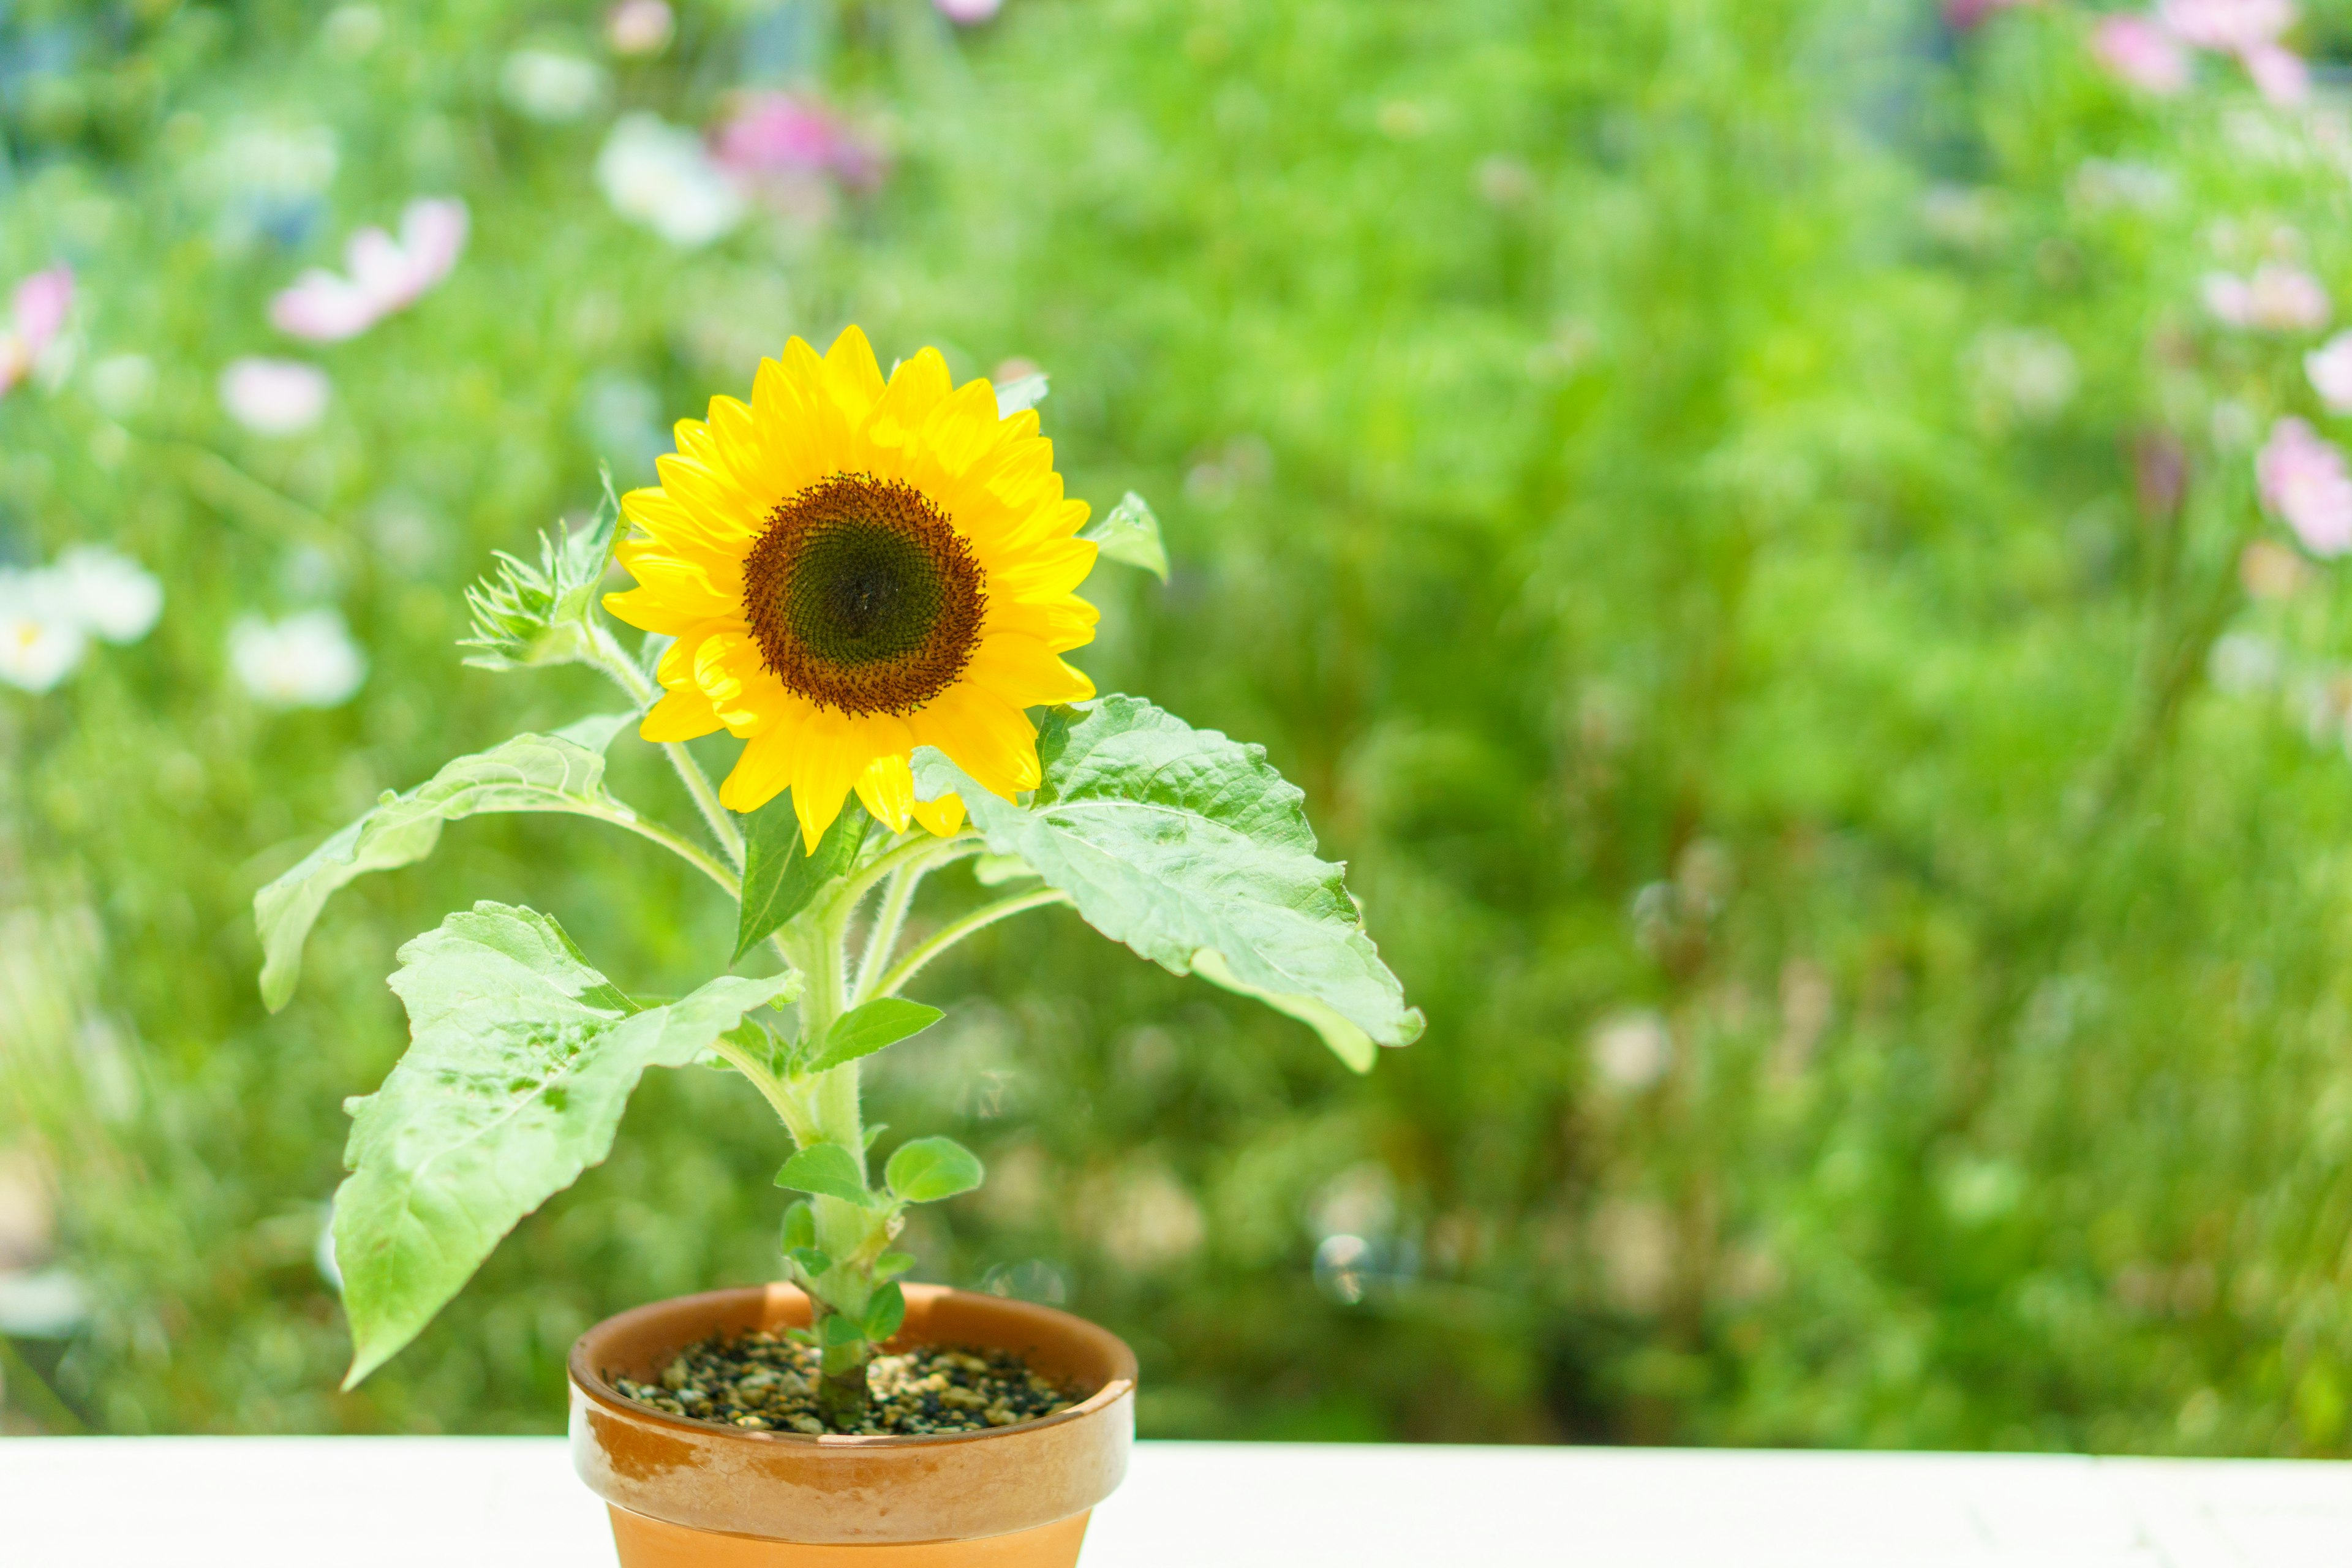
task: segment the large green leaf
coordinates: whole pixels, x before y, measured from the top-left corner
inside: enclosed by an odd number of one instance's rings
[[[413,1044],[377,1093],[348,1102],[354,1122],[345,1157],[351,1173],[336,1194],[332,1233],[355,1349],[347,1388],[406,1344],[457,1290],[512,1226],[606,1155],[627,1099],[648,1066],[683,1067],[751,1009],[796,991],[797,977],[719,978],[676,1003],[642,1010],[589,965],[555,921],[530,910],[482,902],[404,945],[390,984],[409,1012]]]
[[[854,862],[871,818],[853,795],[845,801],[838,816],[822,837],[814,854],[806,853],[789,790],[781,793],[748,819],[745,830],[747,858],[741,888],[736,961],[807,906],[824,883],[845,873]]]
[[[431,854],[447,821],[482,813],[553,811],[593,816],[627,826],[635,814],[604,790],[604,748],[633,714],[606,714],[583,720],[551,735],[521,734],[485,752],[454,759],[426,783],[399,795],[387,792],[375,807],[335,834],[289,871],[258,891],[255,900],[256,921],[266,958],[259,985],[270,1011],[284,1007],[297,986],[306,937],[331,893],[365,873],[404,866]]]
[[[989,794],[933,749],[915,755],[919,794],[959,793],[992,853],[1021,856],[1048,884],[1070,893],[1080,914],[1098,930],[1177,973],[1197,973],[1315,1025],[1339,1056],[1361,1071],[1370,1061],[1357,1037],[1391,1047],[1411,1043],[1423,1029],[1422,1014],[1405,1005],[1400,983],[1381,962],[1336,865],[1318,859],[1299,791],[1281,778],[1259,749],[1191,726],[1139,698],[1112,696],[1050,712],[1037,739],[1044,782],[1026,809]]]

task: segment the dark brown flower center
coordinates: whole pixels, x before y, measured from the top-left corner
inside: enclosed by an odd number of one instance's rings
[[[959,679],[977,648],[985,600],[985,574],[945,514],[919,490],[901,481],[839,472],[782,501],[745,560],[743,608],[764,663],[795,695],[849,715],[912,714]]]

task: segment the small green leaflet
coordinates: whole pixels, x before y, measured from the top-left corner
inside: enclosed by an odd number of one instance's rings
[[[878,1344],[893,1336],[903,1324],[906,1308],[903,1289],[897,1282],[886,1282],[876,1291],[867,1307],[863,1324],[866,1338]]]
[[[1078,537],[1097,543],[1100,557],[1149,571],[1164,583],[1169,579],[1170,568],[1157,518],[1149,504],[1137,493],[1129,490],[1110,512],[1081,528]]]
[[[345,1157],[351,1174],[335,1195],[333,1235],[355,1352],[344,1386],[351,1387],[407,1343],[459,1289],[513,1225],[606,1156],[627,1099],[646,1067],[684,1067],[747,1012],[795,989],[797,977],[719,978],[675,1004],[642,1010],[589,965],[555,921],[530,910],[483,901],[404,945],[390,984],[409,1012],[413,1044],[376,1094],[347,1102],[354,1121]]]
[[[413,864],[433,852],[446,822],[482,813],[550,811],[585,816],[627,826],[635,813],[604,790],[604,748],[634,714],[606,714],[585,719],[549,735],[521,734],[488,752],[453,760],[426,783],[399,795],[387,792],[377,806],[341,830],[255,896],[256,919],[265,955],[260,989],[268,1010],[282,1009],[295,991],[306,937],[331,893],[365,873]]]
[[[818,1073],[864,1057],[929,1028],[944,1016],[938,1008],[893,997],[883,997],[866,1003],[835,1019],[822,1048],[810,1059],[793,1064],[796,1072]]]
[[[893,1196],[906,1203],[934,1203],[976,1188],[983,1180],[983,1169],[977,1156],[953,1141],[942,1136],[908,1141],[894,1152],[886,1165],[885,1180]]]
[[[804,909],[826,882],[846,871],[854,861],[871,819],[854,795],[845,800],[839,815],[823,836],[814,855],[804,853],[801,830],[787,790],[778,795],[748,820],[745,832],[747,858],[741,888],[736,961]]]
[[[1043,373],[1035,373],[1005,383],[996,387],[995,392],[1000,419],[1005,419],[1034,406],[1047,396],[1050,379]]]
[[[1037,738],[1044,781],[1026,810],[985,792],[936,750],[919,749],[913,759],[919,795],[958,791],[992,853],[1022,856],[1048,884],[1070,893],[1081,916],[1101,931],[1179,974],[1197,972],[1315,1025],[1342,1060],[1360,1067],[1365,1055],[1354,1031],[1376,1045],[1405,1046],[1425,1026],[1366,933],[1338,866],[1318,859],[1300,794],[1265,762],[1263,751],[1191,726],[1139,698],[1114,696],[1053,710]]]
[[[774,1179],[776,1185],[861,1205],[869,1199],[861,1160],[845,1148],[835,1143],[814,1143],[793,1153],[778,1171]]]

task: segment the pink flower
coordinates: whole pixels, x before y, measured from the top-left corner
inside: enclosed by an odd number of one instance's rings
[[[2258,488],[2263,506],[2282,516],[2309,552],[2325,558],[2352,551],[2352,472],[2348,472],[2344,454],[2299,418],[2284,417],[2275,422],[2270,437],[2254,458]]]
[[[670,41],[675,26],[675,16],[666,0],[622,0],[606,14],[606,34],[608,44],[616,54],[631,57],[656,54]]]
[[[2291,106],[2307,100],[2311,84],[2307,62],[2289,49],[2274,44],[2253,46],[2242,51],[2240,58],[2252,80],[2266,100],[2277,106]]]
[[[1942,12],[1948,26],[1958,30],[1968,30],[1989,19],[1995,12],[2039,3],[2039,0],[1946,0]]]
[[[869,188],[880,182],[883,166],[879,153],[821,104],[785,92],[764,91],[745,94],[714,134],[713,159],[720,168],[746,182],[829,174],[853,188]]]
[[[2246,279],[2228,273],[2210,273],[2203,281],[2204,300],[2210,313],[2231,327],[2274,332],[2315,330],[2326,324],[2331,309],[2327,294],[2315,278],[2300,268],[2266,262]]]
[[[250,357],[235,361],[224,370],[218,385],[223,405],[237,422],[259,435],[291,436],[311,428],[323,416],[331,388],[327,376],[316,367],[299,362]]]
[[[310,268],[271,300],[270,320],[281,330],[310,341],[335,342],[360,335],[384,316],[404,308],[448,276],[463,248],[469,226],[466,204],[453,197],[414,200],[404,210],[398,241],[380,227],[364,227],[352,236],[345,250],[349,277],[320,268]]]
[[[4,394],[29,373],[62,330],[75,291],[71,268],[60,263],[21,280],[12,295],[9,329],[0,332],[0,395]]]
[[[2161,25],[2147,17],[2112,14],[2100,21],[2093,35],[2091,49],[2101,64],[2113,75],[2130,85],[2158,95],[2172,95],[2184,89],[2190,81],[2191,58],[2182,43]]]
[[[2274,44],[2280,36],[2294,23],[2296,15],[2293,0],[2160,0],[2159,16],[2162,23],[2184,42],[2219,52],[2240,53]]]
[[[998,13],[1002,5],[1002,0],[934,0],[934,5],[940,15],[960,26],[971,26],[989,20]],[[2015,0],[1993,0],[1994,4],[2015,3]]]
[[[2324,405],[2333,413],[2352,413],[2352,331],[2336,335],[2319,348],[2305,354],[2304,363],[2308,379]]]

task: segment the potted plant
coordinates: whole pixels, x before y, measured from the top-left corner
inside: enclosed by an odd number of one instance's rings
[[[1134,495],[1097,523],[1064,493],[1034,410],[1044,383],[956,385],[929,348],[884,375],[854,326],[822,356],[798,339],[758,370],[751,403],[714,398],[706,422],[682,422],[658,488],[632,491],[570,536],[543,538],[536,565],[510,557],[472,591],[471,664],[504,670],[581,661],[610,676],[628,706],[460,758],[347,826],[257,896],[268,1005],[289,999],[308,931],[337,887],[429,855],[447,822],[483,812],[569,812],[638,834],[683,857],[739,907],[733,952],[710,954],[716,976],[680,998],[631,994],[595,969],[551,915],[483,901],[404,945],[390,983],[409,1013],[413,1044],[376,1093],[357,1100],[332,1235],[354,1346],[348,1387],[408,1343],[516,1223],[606,1155],[628,1096],[647,1068],[708,1067],[740,1075],[782,1123],[781,1283],[658,1302],[583,1334],[572,1356],[573,1453],[583,1479],[609,1502],[625,1563],[1070,1563],[1090,1508],[1118,1482],[1130,1436],[1134,1359],[1115,1337],[1065,1312],[901,1280],[918,1260],[892,1247],[908,1208],[976,1188],[982,1162],[948,1138],[917,1135],[878,1153],[860,1111],[860,1063],[942,1016],[899,993],[954,942],[1018,912],[1059,904],[1148,960],[1259,999],[1310,1026],[1357,1071],[1421,1031],[1333,865],[1318,858],[1299,795],[1251,747],[1127,696],[1100,697],[1060,656],[1091,639],[1097,613],[1075,593],[1100,554],[1166,573],[1155,521]],[[632,809],[604,784],[606,746],[628,724],[666,752],[703,817],[700,836]],[[982,901],[910,942],[907,920],[919,883],[959,861],[971,865]],[[685,742],[723,730],[745,743],[716,788]],[[636,585],[599,595],[614,559]],[[646,634],[632,653],[604,615]]]

